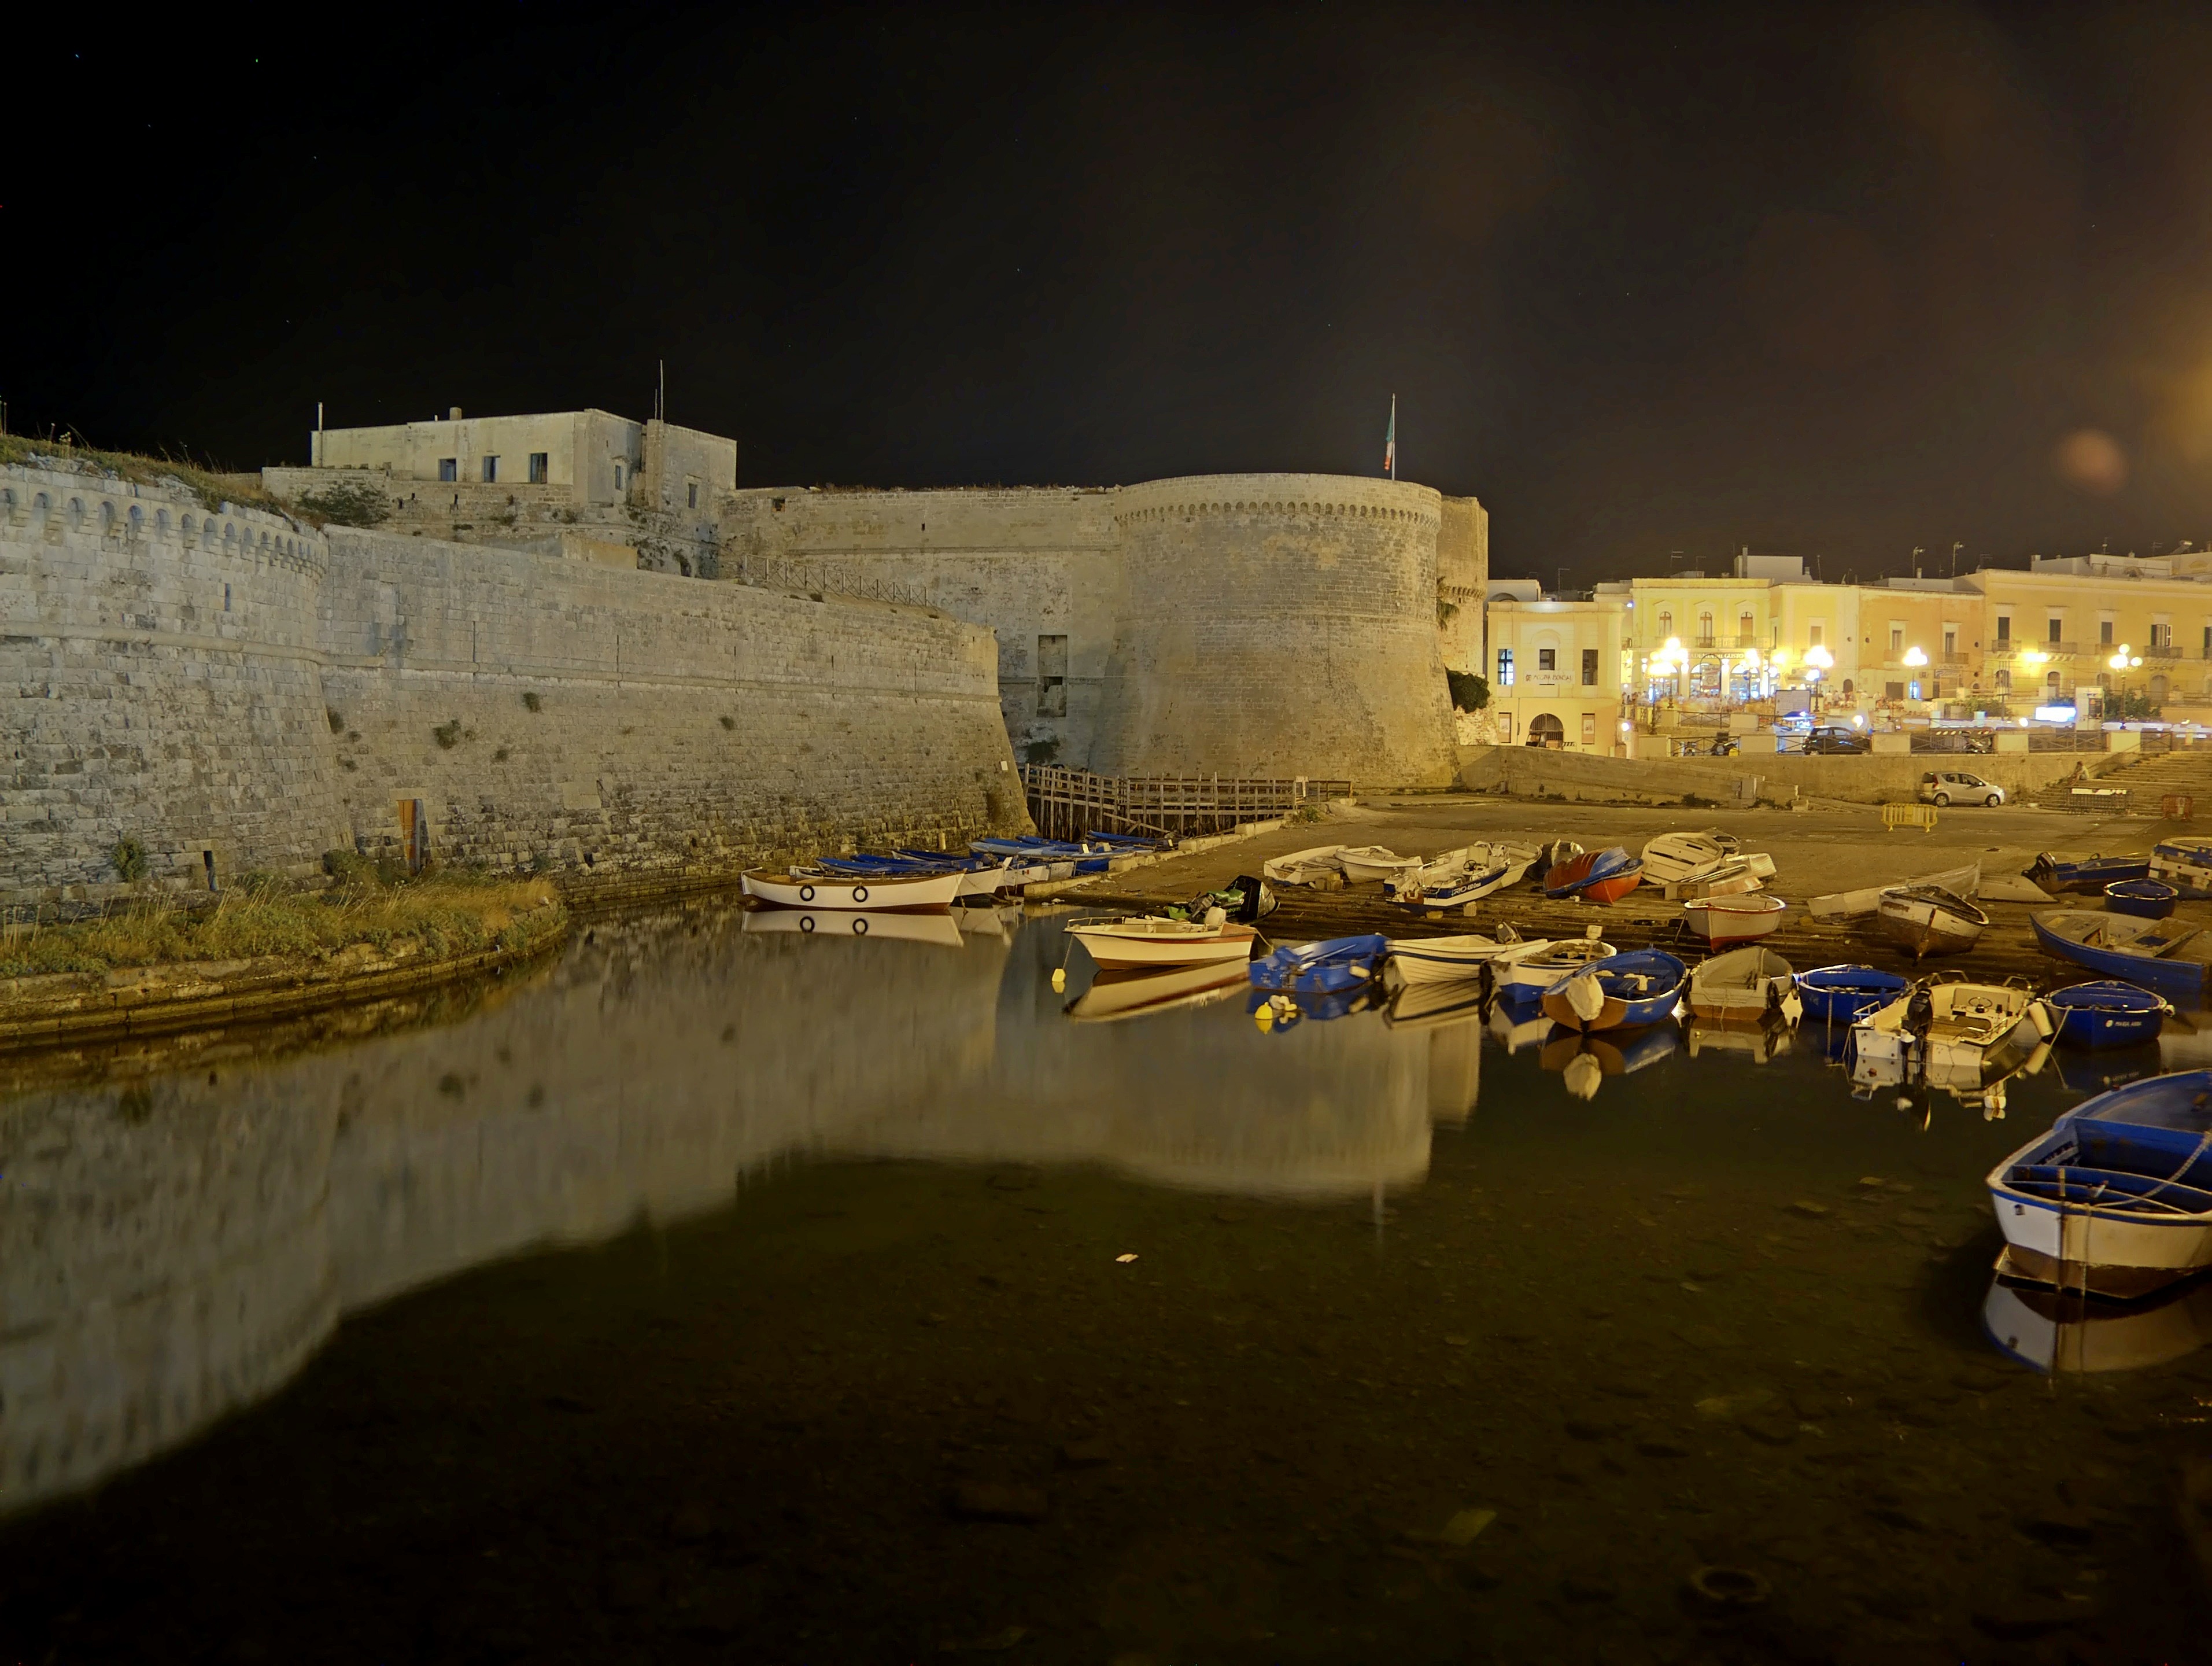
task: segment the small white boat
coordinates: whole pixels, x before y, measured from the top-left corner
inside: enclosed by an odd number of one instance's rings
[[[1695,901],[1712,897],[1740,895],[1759,891],[1773,872],[1771,859],[1762,852],[1754,854],[1734,856],[1698,877],[1672,881],[1664,886],[1664,895],[1671,901]]]
[[[744,912],[740,926],[746,933],[781,933],[828,938],[924,942],[948,947],[963,946],[962,921],[951,911],[876,912],[847,909],[820,912],[770,908]]]
[[[958,870],[918,876],[832,875],[796,867],[785,874],[751,869],[740,875],[743,894],[773,907],[811,911],[945,909],[960,895],[969,874]]]
[[[1713,871],[1735,856],[1740,842],[1732,836],[1710,830],[1700,832],[1675,832],[1660,835],[1647,842],[1641,851],[1645,883],[1663,885],[1698,878]]]
[[[1178,967],[1103,970],[1095,976],[1088,989],[1064,1009],[1068,1017],[1078,1021],[1107,1022],[1210,1003],[1245,989],[1249,984],[1243,964],[1215,962]]]
[[[1255,928],[1223,920],[1211,923],[1146,916],[1135,916],[1114,920],[1086,921],[1067,925],[1066,933],[1079,941],[1101,968],[1110,969],[1160,968],[1249,961]]]
[[[2049,1131],[2006,1158],[1988,1176],[1988,1189],[2007,1246],[1996,1267],[2001,1276],[2125,1300],[2148,1295],[2212,1264],[2212,1073],[2199,1071],[2145,1079],[2099,1095],[2061,1116]]]
[[[1753,940],[1773,933],[1782,923],[1789,907],[1787,901],[1762,891],[1709,897],[1683,903],[1684,915],[1691,930],[1717,947]]]
[[[1386,880],[1386,891],[1395,902],[1413,906],[1451,907],[1462,905],[1520,882],[1540,854],[1536,846],[1510,842],[1474,843],[1442,854],[1412,872]]]
[[[1392,941],[1388,964],[1395,969],[1401,982],[1407,984],[1458,982],[1479,978],[1482,966],[1503,955],[1524,953],[1546,947],[1550,940],[1523,941],[1509,927],[1501,927],[1497,937],[1468,934]]]
[[[1618,952],[1613,946],[1593,937],[1582,939],[1543,940],[1493,957],[1494,988],[1505,1000],[1531,1005],[1562,977]]]
[[[1884,892],[1899,887],[1895,885],[1878,885],[1814,897],[1807,906],[1811,917],[1825,920],[1850,919],[1878,914]],[[1962,898],[1972,898],[1978,894],[1980,884],[1980,865],[1978,860],[1966,866],[1937,873],[1905,882],[1906,886],[1929,885],[1948,891]]]
[[[1383,847],[1340,848],[1335,857],[1348,881],[1355,883],[1392,879],[1418,870],[1424,865],[1421,857],[1402,857]]]
[[[1878,911],[1878,927],[1883,935],[1910,952],[1917,960],[1930,953],[1950,954],[1961,952],[1972,945],[1990,922],[1988,914],[1954,892],[1932,884],[1896,887],[1882,894]]]
[[[1969,1097],[1980,1095],[2014,1073],[2039,1067],[2057,1023],[2047,1004],[2022,983],[1974,983],[1956,974],[1939,974],[1912,985],[1905,994],[1867,1013],[1853,1025],[1847,1045],[1851,1079],[1863,1086],[1924,1084]]]
[[[1802,1013],[1790,963],[1770,949],[1751,945],[1712,956],[1692,969],[1687,1001],[1695,1018],[1715,1022],[1781,1020],[1794,1025]]]
[[[1261,877],[1274,883],[1310,885],[1319,880],[1340,879],[1344,871],[1338,859],[1344,848],[1340,843],[1307,848],[1262,863]]]

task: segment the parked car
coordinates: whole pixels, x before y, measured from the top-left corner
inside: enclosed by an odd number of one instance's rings
[[[1945,807],[1955,802],[1995,807],[2006,800],[2003,789],[1970,773],[1958,770],[1947,770],[1923,775],[1918,794],[1920,800]]]
[[[1802,750],[1807,753],[1856,754],[1871,752],[1871,741],[1866,735],[1848,726],[1814,726],[1806,735]]]

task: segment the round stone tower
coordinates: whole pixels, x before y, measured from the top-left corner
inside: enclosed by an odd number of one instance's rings
[[[1105,774],[1207,773],[1346,778],[1370,786],[1446,785],[1455,775],[1449,701],[1438,647],[1437,554],[1443,499],[1434,489],[1382,479],[1297,474],[1249,474],[1170,478],[1124,489],[1117,503],[1126,590],[1105,680],[1092,767]]]

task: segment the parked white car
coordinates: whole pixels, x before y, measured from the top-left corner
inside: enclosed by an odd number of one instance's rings
[[[1942,807],[1956,803],[1996,806],[2006,801],[2003,788],[1966,771],[1947,770],[1923,775],[1918,796],[1921,800]]]

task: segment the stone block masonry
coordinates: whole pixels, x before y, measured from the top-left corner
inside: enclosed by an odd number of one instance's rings
[[[340,528],[325,536],[283,516],[204,506],[181,487],[149,487],[59,467],[0,469],[1,903],[98,902],[122,889],[114,852],[125,839],[143,848],[156,882],[197,889],[256,870],[311,878],[329,848],[387,848],[419,824],[434,859],[489,865],[692,874],[787,853],[1025,825],[999,708],[992,635],[928,608],[684,581],[522,552]]]

